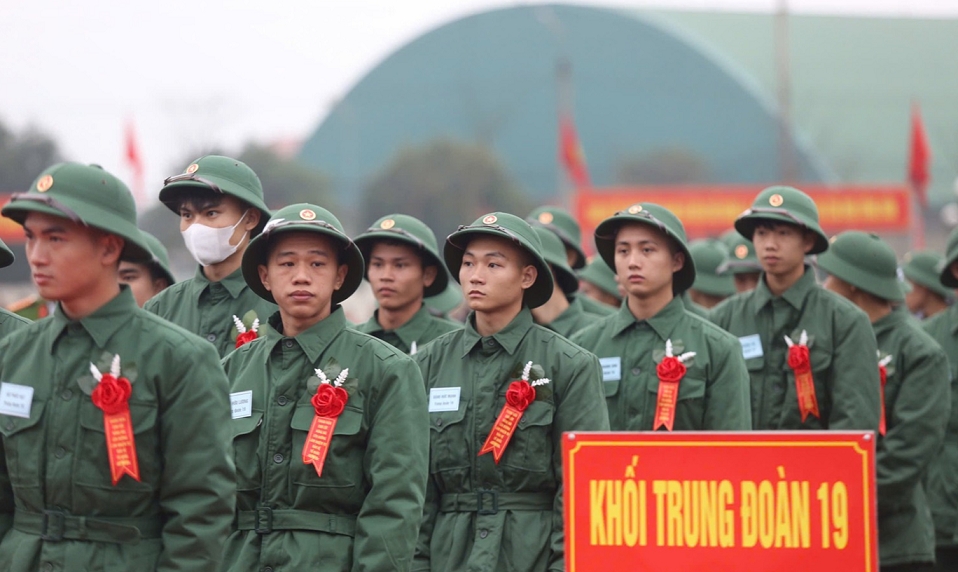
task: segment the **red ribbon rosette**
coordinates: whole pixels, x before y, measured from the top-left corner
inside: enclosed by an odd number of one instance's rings
[[[820,416],[811,368],[809,349],[807,345],[808,338],[807,332],[803,330],[798,344],[794,343],[787,335],[785,339],[789,349],[787,360],[789,366],[793,371],[795,379],[797,399],[803,423],[810,414],[820,419]]]
[[[236,315],[233,315],[233,319],[238,333],[234,349],[242,346],[245,344],[257,339],[257,334],[259,323],[258,318],[254,320],[249,330]]]
[[[668,431],[672,431],[674,427],[674,421],[680,382],[686,374],[687,369],[683,362],[695,356],[695,352],[688,352],[678,356],[674,356],[672,343],[669,338],[666,342],[666,351],[665,356],[656,367],[656,371],[659,382],[656,409],[653,424],[653,431],[663,426]]]
[[[321,382],[311,400],[315,414],[304,445],[302,454],[303,464],[313,465],[319,478],[321,476],[324,464],[339,415],[343,412],[349,396],[346,390],[341,386],[349,373],[346,367],[331,384],[324,372],[319,369],[315,370]]]
[[[536,391],[535,386],[550,383],[548,379],[539,379],[529,383],[529,377],[532,363],[530,360],[523,369],[522,379],[511,382],[506,392],[506,403],[494,424],[491,431],[479,452],[479,456],[491,452],[495,463],[498,464],[524,412],[536,398]]]
[[[140,478],[133,430],[128,401],[132,393],[132,386],[129,380],[120,376],[120,356],[115,354],[109,373],[102,374],[91,362],[91,372],[98,382],[92,392],[91,398],[94,405],[103,411],[105,437],[111,471],[112,485],[116,485],[123,475],[127,475],[139,482]]]

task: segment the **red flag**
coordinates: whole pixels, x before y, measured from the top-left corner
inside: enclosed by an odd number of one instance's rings
[[[931,158],[931,154],[918,104],[914,103],[912,107],[911,124],[911,134],[908,177],[918,200],[922,207],[927,207],[927,198],[926,191],[930,177],[929,170]]]
[[[559,121],[559,157],[567,172],[569,178],[576,188],[590,187],[591,185],[584,152],[571,116],[563,113]]]
[[[128,121],[126,126],[125,133],[125,160],[133,172],[133,194],[137,202],[141,202],[143,198],[144,176],[144,168],[136,137],[135,130],[132,121]]]

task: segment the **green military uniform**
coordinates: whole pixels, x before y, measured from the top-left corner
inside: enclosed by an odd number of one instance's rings
[[[376,243],[382,241],[391,241],[404,244],[416,249],[421,256],[424,268],[433,265],[437,270],[436,278],[424,291],[424,299],[442,295],[447,288],[449,275],[439,254],[434,234],[428,226],[411,216],[400,214],[390,214],[379,219],[363,233],[356,237],[355,242],[362,254],[366,264],[365,275],[368,279],[368,267],[371,252]],[[422,346],[443,334],[461,327],[459,323],[433,316],[424,304],[408,322],[393,330],[385,330],[378,321],[378,309],[367,322],[358,326],[358,330],[383,340],[407,354],[414,353]]]
[[[115,570],[208,571],[218,564],[233,512],[234,468],[227,454],[229,439],[227,383],[212,345],[138,308],[127,286],[117,296],[86,317],[71,321],[60,308],[51,316],[0,340],[0,380],[33,389],[26,417],[0,413],[0,568],[6,572]],[[14,196],[1,213],[22,223],[29,211],[71,218],[125,238],[124,258],[138,263],[148,259],[136,223],[133,198],[122,183],[98,168],[63,163],[45,171],[38,180],[45,194],[34,184],[28,193]],[[114,355],[120,356],[120,374],[133,383],[129,406],[140,480],[124,475],[113,485],[104,429],[104,414],[87,394],[93,383],[91,363],[106,373]]]
[[[709,313],[707,309],[693,301],[689,295],[688,291],[685,291],[678,296],[685,308],[687,310],[694,315],[704,319],[709,319]]]
[[[31,323],[31,321],[5,309],[0,308],[0,338],[4,337],[8,334]],[[1,239],[0,242],[0,269],[9,266],[13,263],[15,258],[13,253]]]
[[[952,305],[946,310],[922,322],[922,327],[942,348],[948,357],[950,388],[950,411],[943,444],[929,469],[926,484],[928,498],[935,524],[936,547],[958,552],[958,305]],[[958,230],[954,230],[949,237],[945,257],[939,271],[939,281],[942,286],[952,289],[958,288],[958,280],[953,276],[950,267],[958,258]]]
[[[949,393],[947,359],[941,348],[901,306],[872,322],[879,349],[878,360],[887,370],[884,398],[886,433],[879,436],[876,454],[876,469],[880,563],[886,566],[934,562],[935,546],[934,527],[927,498],[922,482],[943,441],[949,410],[948,400],[943,397]],[[900,303],[903,299],[894,251],[876,236],[851,230],[836,236],[828,251],[818,257],[819,267],[842,281],[889,302]]]
[[[735,338],[708,322],[688,312],[680,297],[676,297],[653,317],[642,321],[637,320],[629,309],[627,300],[615,315],[602,319],[572,338],[573,342],[596,354],[602,363],[604,387],[612,430],[652,430],[655,423],[659,382],[656,367],[665,354],[667,339],[673,344],[674,355],[695,352],[685,363],[687,371],[680,381],[673,430],[748,430],[751,426],[748,392],[748,377]],[[684,292],[695,279],[696,270],[688,249],[682,224],[672,213],[659,205],[640,203],[607,219],[596,228],[596,244],[604,262],[612,268],[615,263],[614,245],[618,228],[623,224],[649,224],[666,232],[685,254],[686,263],[673,277],[673,292]]]
[[[587,313],[581,300],[582,296],[576,294],[578,287],[578,280],[572,269],[568,265],[562,243],[556,234],[544,227],[533,227],[541,243],[541,253],[549,266],[555,281],[559,285],[569,304],[563,312],[549,323],[542,325],[568,338],[591,324],[595,319],[595,315]]]
[[[331,213],[313,205],[299,204],[279,210],[272,220],[284,220],[254,239],[244,256],[243,271],[257,295],[273,300],[258,278],[257,265],[267,263],[269,237],[288,232],[315,232],[338,239],[343,245],[349,271],[343,286],[332,295],[332,314],[294,337],[284,336],[279,312],[273,315],[267,335],[243,346],[223,360],[234,397],[251,391],[251,405],[232,421],[238,484],[237,524],[227,543],[224,571],[364,570],[389,572],[409,570],[423,503],[428,460],[428,420],[421,376],[413,360],[388,344],[349,328],[339,303],[353,292],[362,280],[363,262],[359,251],[342,232],[340,223]],[[342,367],[349,369],[345,387],[349,395],[344,411],[338,416],[321,475],[302,460],[304,445],[316,412],[310,401],[319,382],[314,369],[321,368],[332,381]]]
[[[34,321],[47,317],[55,310],[56,304],[46,300],[34,294],[11,304],[8,308],[9,311],[23,318]]]
[[[584,311],[595,316],[607,316],[615,313],[617,309],[584,295],[577,295],[576,297],[580,302]]]
[[[218,282],[211,282],[206,278],[202,267],[198,266],[196,275],[165,290],[147,302],[143,308],[202,337],[214,345],[223,357],[235,348],[237,333],[233,319],[234,315],[248,323],[257,318],[263,324],[276,309],[275,304],[264,301],[249,290],[239,269]],[[253,171],[243,163],[225,157],[210,155],[195,160],[182,175],[170,177],[160,192],[160,199],[169,209],[177,214],[181,197],[196,189],[209,189],[235,197],[261,212],[261,221],[250,235],[256,237],[271,214],[264,202],[261,183]]]
[[[876,355],[877,345],[867,315],[847,300],[818,286],[813,271],[806,266],[804,275],[780,296],[774,296],[765,283],[764,274],[755,290],[735,295],[713,308],[710,314],[713,322],[739,338],[751,381],[752,424],[754,429],[826,429],[877,430],[879,423],[879,375],[871,357]],[[818,224],[818,209],[807,195],[789,187],[771,187],[759,193],[752,207],[736,220],[735,227],[743,236],[750,239],[758,221],[796,224],[814,233],[815,241],[812,254],[823,252],[828,248],[828,241]],[[785,335],[797,343],[803,331],[807,333],[812,373],[820,417],[810,414],[802,422],[793,372],[787,363],[788,348]]]
[[[524,295],[524,308],[505,328],[490,336],[481,336],[475,329],[475,314],[471,314],[464,328],[436,339],[416,356],[430,395],[430,475],[414,570],[450,572],[485,570],[504,572],[564,571],[564,543],[562,497],[561,434],[568,430],[608,430],[608,419],[601,392],[597,359],[552,331],[534,324],[529,308],[543,304],[552,294],[552,278],[539,252],[538,239],[526,223],[510,215],[495,212],[449,236],[444,253],[448,268],[459,269],[465,244],[472,235],[508,236],[503,227],[532,255],[538,270],[537,282]],[[498,464],[493,461],[493,454],[478,455],[505,403],[506,390],[529,361],[540,368],[551,383],[538,387],[537,398],[526,409]],[[442,408],[436,396],[450,393],[457,396]]]

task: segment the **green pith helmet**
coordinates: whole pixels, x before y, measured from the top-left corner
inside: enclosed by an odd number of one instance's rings
[[[468,226],[460,226],[457,231],[448,236],[444,249],[444,260],[454,278],[459,282],[459,271],[466,246],[471,238],[478,236],[493,236],[507,239],[528,253],[537,269],[537,278],[533,285],[524,292],[524,303],[531,308],[537,307],[549,300],[553,292],[553,279],[548,264],[542,256],[539,238],[527,222],[512,214],[496,212],[482,216]]]
[[[162,244],[160,240],[153,235],[145,231],[141,231],[147,245],[153,256],[151,263],[161,270],[165,275],[168,281],[169,285],[174,285],[176,281],[170,269],[167,248]]]
[[[580,279],[588,282],[594,285],[606,293],[613,296],[620,301],[622,297],[618,285],[614,271],[609,267],[601,257],[594,257],[578,274]]]
[[[958,227],[951,232],[947,243],[945,259],[939,272],[940,282],[943,286],[953,289],[958,288],[958,279],[951,270],[952,264],[958,260]]]
[[[50,166],[32,183],[27,192],[14,194],[0,212],[23,226],[29,212],[38,212],[67,219],[76,223],[96,228],[123,238],[125,243],[120,259],[133,262],[146,262],[153,259],[142,234],[137,227],[135,202],[127,186],[117,178],[98,166],[67,162]]]
[[[904,260],[903,273],[909,280],[934,292],[947,300],[951,300],[954,296],[954,291],[946,287],[940,282],[939,270],[944,260],[943,256],[937,252],[925,250],[906,254]]]
[[[14,262],[15,258],[14,254],[4,242],[0,239],[0,268],[3,268],[9,266]]]
[[[673,293],[678,294],[688,289],[694,282],[696,273],[694,261],[688,248],[685,230],[680,220],[670,211],[664,207],[653,203],[637,203],[624,210],[616,213],[599,224],[595,232],[596,247],[601,257],[610,268],[615,272],[615,241],[619,228],[624,224],[635,223],[648,225],[662,231],[674,240],[686,257],[682,268],[673,274]]]
[[[727,257],[725,244],[719,241],[707,240],[694,240],[689,245],[689,251],[695,264],[696,274],[692,288],[707,295],[727,297],[736,293],[734,279],[731,273],[722,272],[722,268],[727,264]]]
[[[255,236],[261,232],[271,214],[264,201],[264,194],[260,179],[245,163],[228,157],[216,155],[207,155],[197,159],[187,166],[182,174],[171,176],[164,181],[164,187],[160,190],[159,200],[177,215],[181,196],[191,189],[200,188],[230,195],[245,202],[261,212],[260,222],[250,235]]]
[[[722,272],[728,272],[734,275],[739,274],[744,274],[759,273],[763,270],[755,252],[754,245],[751,241],[744,238],[736,230],[732,229],[721,235],[720,240],[728,248],[727,259],[723,267],[719,269]]]
[[[448,283],[448,278],[443,261],[439,255],[437,243],[433,231],[423,222],[411,216],[402,214],[391,214],[379,219],[367,230],[355,238],[354,242],[360,250],[367,265],[370,260],[370,253],[376,242],[384,240],[401,242],[410,245],[419,251],[423,258],[425,266],[436,266],[438,271],[434,282],[424,290],[424,297],[429,297],[441,294],[445,289]],[[368,275],[368,267],[365,274]]]
[[[752,240],[755,228],[760,222],[767,221],[797,225],[815,233],[815,244],[809,254],[816,254],[826,251],[829,246],[828,238],[820,227],[818,209],[811,197],[796,188],[781,186],[774,186],[765,189],[758,194],[751,207],[737,218],[734,225],[736,230],[745,238]]]
[[[444,266],[439,270],[447,275],[447,286],[440,294],[424,299],[424,304],[432,310],[444,316],[446,316],[460,305],[463,300],[462,290],[455,280],[452,280]]]
[[[876,235],[857,231],[846,231],[832,238],[830,248],[818,257],[818,265],[824,271],[847,283],[882,299],[892,301],[904,301],[904,294],[898,275],[897,257],[891,247]]]
[[[581,228],[571,213],[561,207],[551,206],[545,206],[533,210],[525,219],[534,226],[542,226],[551,230],[557,235],[565,246],[575,251],[576,258],[572,265],[573,270],[584,268],[586,261],[585,255],[581,247]]]
[[[543,257],[550,266],[555,280],[564,294],[568,295],[574,293],[578,288],[578,279],[568,264],[563,244],[557,235],[546,227],[532,227],[539,239],[542,246],[541,252]]]
[[[251,289],[265,300],[276,303],[274,297],[263,285],[258,272],[258,266],[267,264],[271,238],[284,234],[299,232],[311,232],[331,237],[340,243],[341,249],[338,262],[348,266],[347,274],[341,287],[332,294],[332,304],[338,304],[354,293],[362,281],[364,266],[362,255],[356,245],[344,232],[340,221],[330,212],[322,207],[305,203],[298,203],[279,210],[272,216],[261,234],[254,238],[243,255],[242,268],[244,278]]]

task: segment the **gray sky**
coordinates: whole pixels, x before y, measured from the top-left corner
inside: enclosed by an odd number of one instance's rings
[[[215,145],[234,152],[248,139],[297,141],[311,134],[332,104],[369,70],[396,49],[428,30],[471,13],[519,4],[495,0],[342,0],[330,1],[172,0],[157,2],[97,0],[69,3],[53,0],[4,0],[0,5],[0,120],[18,130],[31,124],[54,136],[69,159],[98,163],[128,181],[131,175],[123,160],[124,124],[133,120],[147,170],[146,193],[152,201],[164,177],[183,167],[174,164],[190,151]],[[788,0],[794,12],[922,17],[958,17],[958,2],[946,0]],[[580,0],[581,5],[746,11],[771,11],[778,0]]]

